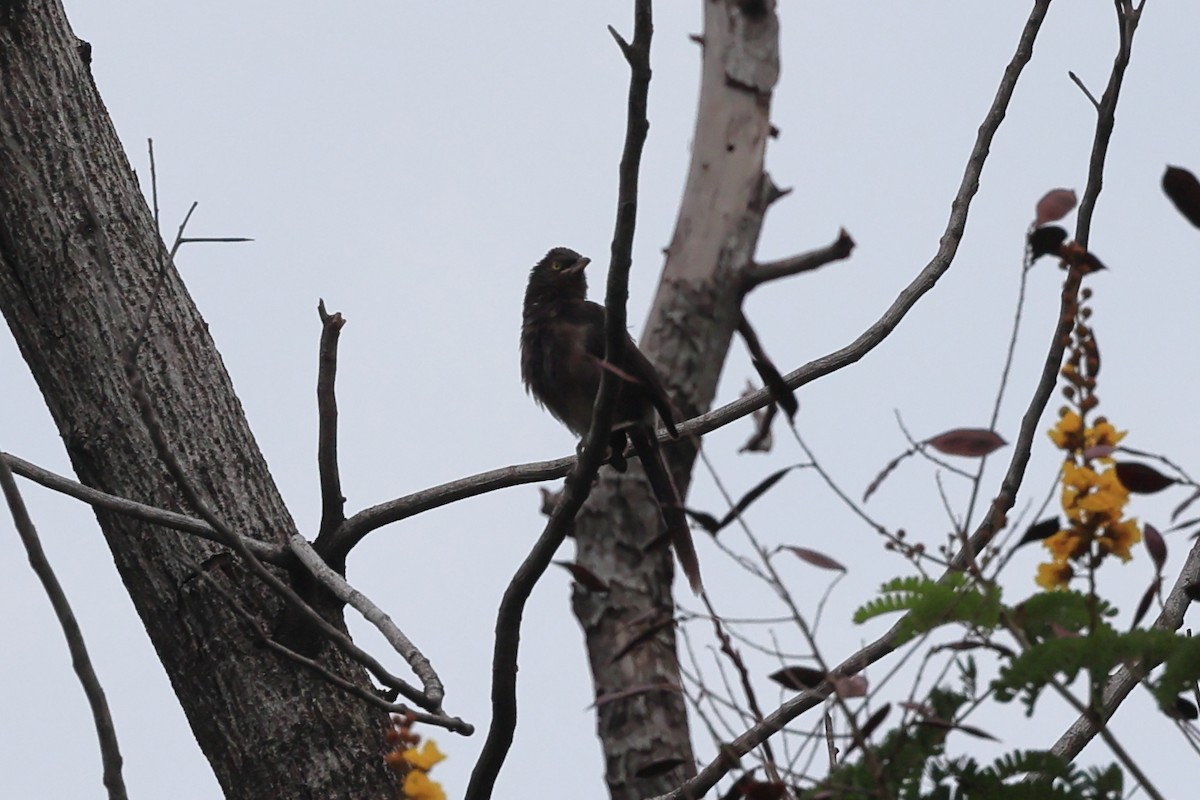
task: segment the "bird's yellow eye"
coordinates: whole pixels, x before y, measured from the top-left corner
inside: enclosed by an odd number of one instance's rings
[[[560,271],[562,268],[562,263],[558,261],[553,261],[550,266],[552,270],[556,271]]]

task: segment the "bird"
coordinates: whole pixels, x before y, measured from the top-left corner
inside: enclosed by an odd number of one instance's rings
[[[619,378],[610,437],[610,460],[619,471],[623,471],[626,439],[633,445],[662,512],[669,537],[683,571],[693,591],[699,594],[702,588],[698,562],[680,496],[664,460],[655,431],[656,413],[673,439],[678,437],[674,410],[657,371],[627,333],[622,350],[606,363],[605,358],[605,307],[587,300],[587,283],[584,271],[591,261],[568,247],[555,247],[532,268],[525,293],[521,334],[521,373],[527,391],[560,422],[582,439],[588,432],[602,373],[607,369]]]

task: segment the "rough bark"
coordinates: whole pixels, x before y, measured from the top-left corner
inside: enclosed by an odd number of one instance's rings
[[[769,101],[778,73],[778,23],[773,2],[706,0],[701,92],[691,164],[677,224],[641,347],[656,365],[683,418],[709,409],[740,311],[742,285],[737,276],[752,259],[767,204],[776,196],[762,166],[769,129]],[[597,724],[606,760],[606,777],[611,797],[630,800],[665,793],[695,772],[683,696],[667,688],[681,685],[674,628],[660,624],[675,614],[670,589],[673,567],[668,549],[651,545],[660,539],[664,525],[640,470],[632,466],[628,474],[619,476],[606,468],[575,523],[578,562],[610,585],[609,593],[575,590],[573,608],[583,627],[597,696],[618,695],[597,705]],[[695,455],[692,445],[682,443],[666,449],[681,492],[686,492]],[[613,656],[634,636],[657,624],[659,633],[614,661]],[[662,775],[637,776],[678,757],[683,765]]]
[[[88,50],[72,34],[58,0],[0,1],[0,307],[55,419],[79,480],[100,490],[164,508],[187,511],[161,465],[131,396],[121,356],[149,306],[152,283],[165,255],[150,213],[88,72]],[[219,582],[267,628],[278,618],[279,602],[216,544],[109,513],[97,515],[119,571],[200,744],[228,798],[394,798],[394,780],[383,764],[385,716],[262,647],[204,574]],[[236,531],[280,543],[295,526],[272,480],[204,322],[171,266],[138,364],[172,446],[199,491]],[[322,657],[330,668],[366,686],[363,670],[328,652]]]

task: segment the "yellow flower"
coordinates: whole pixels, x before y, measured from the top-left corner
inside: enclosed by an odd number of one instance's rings
[[[1066,460],[1063,465],[1063,485],[1072,487],[1080,492],[1085,492],[1099,483],[1101,476],[1089,467],[1076,465],[1073,460]]]
[[[437,763],[445,759],[445,755],[439,751],[434,741],[426,740],[423,747],[419,752],[416,748],[411,748],[405,751],[403,755],[404,759],[415,769],[427,772]]]
[[[418,769],[414,769],[405,778],[403,788],[407,800],[446,800],[446,795],[439,783],[430,780],[424,772]]]
[[[1083,421],[1079,414],[1073,411],[1066,411],[1060,418],[1054,429],[1048,432],[1055,445],[1061,449],[1071,451],[1081,449],[1083,442]]]
[[[1128,500],[1128,491],[1120,482],[1114,469],[1109,469],[1100,474],[1092,492],[1076,500],[1076,504],[1079,508],[1094,513],[1103,515],[1110,519],[1120,519],[1121,512]]]
[[[1087,430],[1084,435],[1085,447],[1105,446],[1114,447],[1126,436],[1127,431],[1118,431],[1105,417],[1097,418],[1096,424]]]
[[[1141,541],[1142,535],[1135,519],[1127,519],[1117,523],[1107,525],[1098,538],[1098,542],[1104,550],[1126,561],[1131,559],[1130,547]]]
[[[1048,590],[1065,588],[1073,574],[1073,570],[1069,563],[1056,561],[1039,565],[1036,580],[1037,584]]]
[[[1064,562],[1082,555],[1087,552],[1087,539],[1077,531],[1069,530],[1061,530],[1047,538],[1044,542],[1044,546],[1049,550],[1056,561]]]

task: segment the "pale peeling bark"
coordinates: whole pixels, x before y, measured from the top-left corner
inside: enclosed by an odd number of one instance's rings
[[[765,146],[770,134],[769,101],[778,73],[778,24],[773,1],[705,0],[702,82],[692,160],[677,225],[641,347],[655,364],[684,419],[709,409],[740,311],[742,283],[738,275],[752,259],[767,205],[777,195],[763,171]],[[612,587],[605,594],[576,587],[572,605],[584,629],[597,698],[598,731],[606,757],[606,778],[612,798],[628,800],[664,793],[695,773],[683,696],[662,687],[681,685],[675,634],[672,626],[659,624],[675,614],[669,585],[673,567],[668,549],[651,547],[664,528],[640,469],[634,464],[624,477],[606,468],[575,523],[578,562]],[[689,444],[679,444],[666,449],[681,492],[686,492],[696,452]],[[631,638],[655,624],[660,632],[614,661],[614,657]],[[639,778],[637,773],[677,757],[683,765],[665,774]]]
[[[147,206],[89,75],[86,48],[78,48],[58,0],[0,1],[0,306],[55,420],[80,481],[101,490],[155,506],[188,512],[159,462],[131,396],[121,357],[146,309],[163,252]],[[276,621],[280,604],[221,547],[200,539],[106,512],[97,515],[120,573],[201,746],[228,798],[391,798],[395,782],[383,762],[385,716],[257,644],[248,629],[204,574],[218,581],[267,628]],[[281,543],[295,526],[271,478],[207,328],[176,273],[171,269],[138,363],[169,442],[200,492],[235,531]],[[366,686],[362,669],[326,652],[324,660],[333,669]]]

